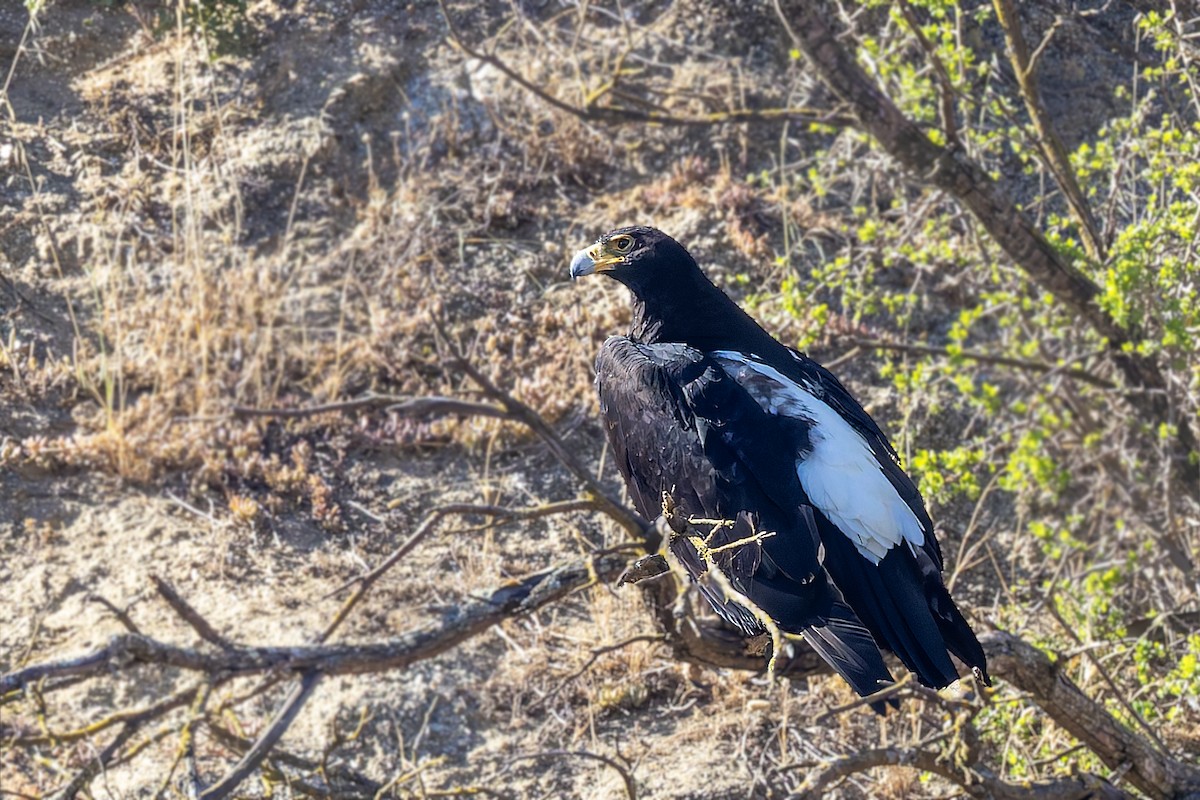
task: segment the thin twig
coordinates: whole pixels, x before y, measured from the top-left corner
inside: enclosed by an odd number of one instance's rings
[[[126,630],[132,633],[139,634],[142,632],[130,617],[127,611],[119,608],[105,597],[97,594],[90,594],[87,599],[104,607],[117,619]]]
[[[633,636],[614,644],[592,648],[590,657],[583,665],[561,680],[541,701],[541,705],[545,705],[570,683],[580,677],[591,668],[602,655],[621,650],[630,645],[640,642],[662,642],[665,637],[661,634],[643,634]]]
[[[915,37],[933,68],[937,79],[939,98],[939,113],[947,144],[956,147],[960,145],[955,114],[954,87],[947,70],[933,45],[925,35],[908,0],[899,0],[898,5],[902,16]]]
[[[1029,360],[971,350],[952,350],[944,347],[861,337],[850,337],[845,339],[846,343],[866,348],[924,355],[933,355],[951,358],[961,358],[982,363],[993,364],[1043,374],[1062,374],[1097,387],[1107,389],[1119,389],[1117,385],[1084,369]]]
[[[233,647],[232,643],[215,630],[164,578],[151,574],[150,579],[159,594],[184,621],[203,639],[223,649],[227,650]]]
[[[833,718],[851,710],[867,705],[885,701],[909,688],[912,681],[912,673],[906,673],[902,678],[869,695],[860,697],[844,704],[830,709],[819,715],[814,721],[813,725],[822,726]]]
[[[274,719],[254,744],[244,755],[237,765],[223,778],[200,794],[200,800],[222,800],[230,795],[258,766],[295,720],[320,680],[321,674],[313,669],[302,675],[299,682],[279,709]]]
[[[1090,648],[1086,648],[1081,651],[1094,666],[1109,687],[1117,701],[1136,722],[1162,753],[1167,753],[1168,749],[1157,733],[1127,699],[1127,695],[1119,688],[1106,667]],[[1044,604],[1047,611],[1073,640],[1082,647],[1086,644],[1075,630],[1063,617],[1057,606],[1053,591]]]
[[[47,796],[48,800],[73,800],[86,786],[97,775],[106,769],[109,762],[119,750],[137,731],[140,727],[140,723],[128,722],[122,728],[103,750],[87,762],[86,766],[65,786],[59,790]]]
[[[578,460],[560,437],[537,411],[497,386],[467,359],[450,338],[443,320],[435,312],[434,319],[435,331],[453,359],[455,365],[482,389],[484,393],[500,404],[512,420],[520,422],[541,438],[555,457],[588,491],[596,500],[598,510],[604,513],[628,531],[646,540],[648,552],[653,552],[658,549],[657,535],[653,526],[636,512],[614,498],[602,484]]]
[[[1083,192],[1080,187],[1065,146],[1060,138],[1042,99],[1036,76],[1037,65],[1043,48],[1049,40],[1049,33],[1032,57],[1024,36],[1022,21],[1013,0],[994,0],[993,4],[999,21],[1005,33],[1009,53],[1023,101],[1038,134],[1038,145],[1056,182],[1062,190],[1072,214],[1079,226],[1082,240],[1089,257],[1100,262],[1105,258],[1105,246],[1096,220]]]

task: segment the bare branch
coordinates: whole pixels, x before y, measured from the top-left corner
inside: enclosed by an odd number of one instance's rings
[[[301,679],[280,708],[271,723],[233,769],[223,778],[200,795],[200,800],[222,800],[237,788],[259,765],[295,720],[318,683],[320,678],[320,672],[308,671],[302,675]]]
[[[140,630],[130,617],[127,610],[119,608],[105,597],[97,594],[93,594],[88,597],[89,601],[94,602],[102,606],[111,613],[126,630],[132,633],[141,634]]]
[[[239,676],[276,671],[317,671],[326,674],[364,674],[404,668],[437,655],[507,619],[541,608],[596,580],[613,581],[627,565],[627,557],[611,554],[580,560],[534,574],[521,581],[497,589],[488,599],[467,603],[449,610],[440,620],[391,640],[367,645],[246,647],[238,646],[216,653],[173,645],[145,636],[122,634],[112,637],[107,645],[79,658],[35,665],[0,676],[0,694],[48,677],[70,675],[99,675],[136,664],[153,664],[223,676]]]
[[[506,521],[534,519],[555,514],[581,510],[594,510],[597,504],[588,498],[519,509],[491,505],[453,504],[437,507],[430,512],[410,537],[377,566],[367,573],[351,580],[334,592],[335,594],[356,583],[359,587],[344,603],[328,626],[316,640],[322,643],[327,641],[376,582],[416,547],[446,516],[456,514],[460,515],[473,514],[496,517]]]
[[[1125,727],[1100,704],[1090,699],[1062,673],[1060,666],[1039,650],[1018,638],[1004,632],[989,632],[980,638],[993,674],[1031,695],[1031,699],[1061,726],[1089,748],[1109,767],[1115,769],[1128,764],[1126,779],[1141,791],[1153,798],[1179,798],[1200,792],[1200,767],[1178,760],[1161,751],[1147,738]]]
[[[646,541],[646,549],[650,552],[657,550],[659,545],[655,528],[639,514],[610,495],[608,491],[574,455],[561,438],[537,411],[497,386],[467,359],[447,335],[446,327],[438,314],[434,314],[434,322],[441,341],[449,351],[456,366],[462,371],[490,397],[501,405],[511,419],[522,423],[542,439],[555,457],[595,498],[598,510],[604,513],[628,531]]]
[[[223,649],[230,649],[233,645],[213,628],[167,581],[156,575],[150,575],[150,579],[159,594],[183,620],[191,626],[201,638]]]
[[[620,650],[638,642],[660,642],[664,641],[664,636],[657,634],[643,634],[630,637],[617,643],[593,648],[589,658],[584,664],[560,681],[541,701],[543,706],[556,696],[569,684],[581,676],[591,668],[602,655]]]
[[[1039,137],[1038,142],[1050,170],[1066,198],[1069,207],[1079,226],[1085,248],[1092,259],[1104,260],[1105,247],[1095,218],[1079,184],[1065,147],[1054,126],[1042,100],[1036,74],[1037,63],[1050,38],[1053,28],[1032,56],[1023,34],[1020,16],[1012,0],[993,0],[997,17],[1005,33],[1010,59],[1013,65],[1022,98]]]

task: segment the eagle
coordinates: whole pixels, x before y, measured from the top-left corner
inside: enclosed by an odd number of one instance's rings
[[[775,627],[781,632],[800,635],[861,696],[869,696],[894,682],[880,650],[890,650],[926,687],[943,688],[959,678],[951,653],[989,684],[984,650],[942,581],[943,557],[924,501],[883,431],[832,373],[802,353],[779,342],[707,278],[685,247],[655,228],[638,226],[615,229],[575,255],[570,264],[571,279],[602,273],[629,288],[633,300],[632,328],[628,335],[608,337],[595,360],[596,383],[610,450],[638,511],[651,520],[663,512],[665,498],[698,535],[672,535],[666,545],[719,614],[750,637]]]

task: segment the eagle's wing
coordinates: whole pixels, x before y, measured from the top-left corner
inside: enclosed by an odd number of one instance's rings
[[[794,468],[796,449],[803,446],[805,426],[767,414],[711,357],[682,344],[639,345],[621,336],[607,340],[597,359],[597,383],[612,454],[639,511],[650,518],[660,514],[662,493],[669,493],[679,512],[687,518],[730,520],[731,527],[716,527],[706,543],[711,549],[732,546],[712,556],[735,590],[785,630],[804,634],[807,641],[863,696],[892,680],[869,631],[842,598],[819,561],[820,542],[814,516],[805,503]],[[671,547],[718,612],[750,634],[763,630],[755,616],[710,579],[708,562],[685,537],[674,537]],[[772,533],[756,541],[755,533]]]
[[[789,376],[805,385],[814,395],[832,408],[858,432],[874,454],[881,470],[917,519],[925,534],[922,548],[932,561],[938,574],[943,568],[943,559],[930,517],[917,487],[901,466],[898,454],[884,433],[861,405],[829,370],[801,353],[791,350],[794,360],[785,371]]]
[[[807,425],[809,447],[797,453],[792,466],[806,502],[813,506],[824,551],[822,561],[847,600],[878,641],[889,646],[924,683],[943,687],[958,677],[946,649],[982,671],[986,662],[977,640],[941,581],[941,558],[928,514],[915,487],[901,469],[887,440],[863,409],[827,371],[810,369],[797,375],[792,363],[772,365],[755,356],[734,351],[717,351],[710,355],[767,415]]]

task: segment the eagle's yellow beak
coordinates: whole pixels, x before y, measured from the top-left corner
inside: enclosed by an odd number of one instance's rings
[[[597,243],[576,253],[570,264],[570,275],[572,279],[591,274],[610,271],[624,260],[623,256],[611,253],[607,250],[602,242]]]

